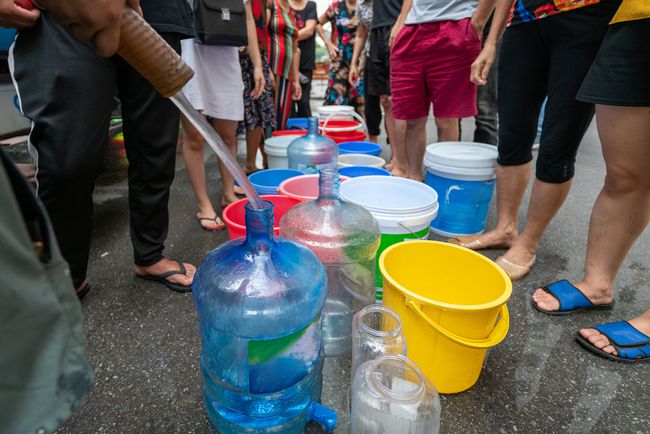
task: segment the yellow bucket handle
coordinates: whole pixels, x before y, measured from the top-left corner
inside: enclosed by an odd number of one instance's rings
[[[429,318],[415,301],[409,299],[406,306],[412,310],[426,322],[431,327],[436,331],[451,341],[469,348],[478,349],[484,349],[492,347],[500,343],[506,337],[509,327],[509,312],[505,302],[500,309],[500,317],[494,329],[486,339],[472,339],[459,336],[444,328]]]

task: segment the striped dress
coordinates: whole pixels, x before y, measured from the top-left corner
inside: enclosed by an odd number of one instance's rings
[[[268,26],[268,51],[272,71],[275,76],[275,92],[277,129],[284,129],[290,112],[292,92],[293,71],[292,67],[295,54],[293,46],[298,37],[298,29],[295,23],[292,11],[287,3],[285,11],[281,6],[281,0],[270,0],[267,4],[270,14],[270,20]]]

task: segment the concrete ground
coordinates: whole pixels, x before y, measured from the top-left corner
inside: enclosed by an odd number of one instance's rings
[[[490,352],[478,383],[467,392],[442,397],[442,433],[579,432],[616,432],[637,433],[650,432],[650,365],[617,364],[594,356],[578,346],[573,337],[578,328],[603,322],[631,318],[650,306],[650,230],[644,233],[625,262],[616,283],[617,307],[610,313],[593,313],[553,318],[538,313],[530,306],[530,296],[535,288],[562,278],[577,279],[581,274],[590,210],[602,183],[604,168],[598,138],[593,124],[581,147],[574,186],[569,199],[549,228],[539,249],[538,262],[530,275],[515,284],[510,302],[511,326],[508,338]],[[214,432],[203,410],[199,364],[200,342],[197,319],[190,294],[180,295],[135,277],[132,270],[132,256],[129,238],[126,183],[120,182],[98,187],[96,194],[95,227],[89,272],[92,290],[82,302],[90,361],[95,371],[96,385],[83,405],[59,432],[64,433],[189,433]],[[191,188],[179,154],[177,175],[172,189],[170,206],[171,218],[166,254],[198,265],[206,254],[227,239],[227,232],[210,233],[200,230],[193,217],[196,209]],[[336,433],[348,433],[349,358],[326,361],[323,402],[338,410],[340,421]],[[219,203],[220,193],[214,157],[209,155],[209,191],[214,203]],[[463,130],[466,140],[471,137],[474,125],[467,120]],[[495,213],[493,208],[487,226],[494,226]],[[317,426],[309,426],[308,433],[322,432]],[[501,251],[488,251],[487,255],[494,259]],[[522,224],[525,220],[525,208],[521,214]]]

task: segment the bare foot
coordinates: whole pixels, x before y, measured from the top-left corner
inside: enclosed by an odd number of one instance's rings
[[[214,213],[210,215],[205,215],[199,212],[196,215],[197,220],[203,229],[207,231],[216,231],[224,229],[225,225],[221,218]]]
[[[391,161],[386,164],[385,164],[384,168],[389,171],[392,171],[395,166],[395,162],[396,161],[392,160]]]
[[[254,165],[247,165],[244,167],[244,171],[246,175],[248,175],[257,171],[262,170],[257,167],[257,166],[253,164]]]
[[[165,258],[150,266],[141,266],[135,265],[134,267],[135,273],[141,276],[158,276],[166,272],[179,270],[179,265],[178,263],[167,258]],[[192,284],[194,276],[196,272],[196,266],[187,263],[183,263],[186,270],[186,274],[179,274],[171,275],[165,279],[169,282],[179,284],[185,286],[189,286]]]
[[[236,195],[228,196],[229,195],[224,195],[221,201],[221,207],[224,208],[231,204],[240,200]]]
[[[595,305],[608,304],[613,301],[613,293],[611,288],[596,288],[588,285],[583,281],[573,284],[577,288]],[[547,311],[558,311],[560,307],[559,301],[553,296],[545,290],[538,288],[533,295],[533,300],[538,307]]]
[[[393,167],[393,169],[391,170],[389,170],[393,176],[405,178],[407,178],[407,172],[397,167]]]
[[[579,333],[595,347],[609,354],[616,356],[617,352],[615,348],[611,344],[608,338],[600,333],[598,330],[591,328],[580,329]],[[650,309],[640,316],[629,321],[630,324],[639,331],[647,336],[650,336]]]
[[[464,237],[453,238],[449,240],[450,243],[459,245],[472,250],[478,250],[492,248],[510,248],[517,237],[517,233],[516,229],[512,230],[506,230],[497,228],[493,230],[479,235]]]
[[[245,195],[243,188],[237,185],[236,184],[233,188],[235,195]]]
[[[424,178],[420,175],[409,175],[408,178],[409,179],[419,182],[423,182],[424,180]]]

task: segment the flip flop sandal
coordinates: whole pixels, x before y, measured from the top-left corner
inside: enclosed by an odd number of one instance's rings
[[[219,218],[216,214],[215,217],[211,218],[194,216],[202,229],[209,232],[217,232],[222,230],[226,228],[225,223],[221,222],[221,224],[220,225],[218,221]],[[218,225],[217,226],[216,228],[212,229],[204,227],[201,223],[203,221],[209,221],[213,222]]]
[[[504,270],[511,280],[511,281],[515,281],[520,279],[527,275],[530,271],[536,260],[536,256],[534,256],[530,262],[524,265],[520,265],[509,261],[502,256],[499,256],[495,261],[496,264]]]
[[[585,338],[578,332],[576,334],[576,341],[586,349],[598,355],[607,359],[622,362],[631,363],[646,362],[650,361],[650,338],[638,330],[626,321],[618,321],[591,327],[597,330],[608,339],[610,343],[617,351],[617,355],[610,354],[594,346],[589,340]]]
[[[467,248],[471,250],[492,249],[506,249],[511,247],[504,244],[498,244],[489,246],[485,246],[480,240],[480,235],[471,239],[466,238],[468,237],[458,237],[452,238],[448,240],[449,243],[461,246]]]
[[[173,291],[181,293],[186,293],[192,291],[192,285],[183,285],[176,283],[171,282],[166,279],[169,277],[175,275],[186,275],[187,271],[184,265],[180,262],[176,261],[179,266],[179,270],[168,271],[158,275],[143,275],[136,273],[136,276],[142,279],[164,284],[167,288]]]
[[[234,188],[234,192],[236,195],[245,196],[245,192],[244,192],[243,188],[237,185],[235,185]]]
[[[87,283],[84,284],[84,285],[79,288],[75,289],[77,297],[81,300],[82,299],[87,295],[90,290],[91,289],[89,284]]]
[[[557,316],[571,314],[582,311],[593,310],[611,310],[615,304],[615,300],[608,304],[595,305],[576,287],[566,280],[561,280],[541,288],[558,300],[560,307],[558,311],[549,311],[541,308],[536,304],[534,300],[531,300],[533,307],[537,310],[548,315]]]

